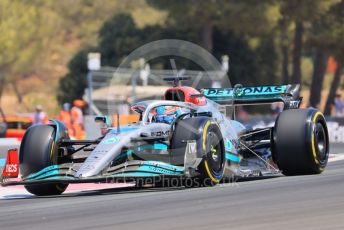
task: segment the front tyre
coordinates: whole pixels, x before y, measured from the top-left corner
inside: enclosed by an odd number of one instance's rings
[[[282,112],[277,119],[275,125],[273,135],[273,152],[276,163],[284,175],[301,175],[318,174],[322,172],[326,167],[329,155],[329,141],[328,132],[325,119],[320,111],[313,109],[290,109]]]
[[[55,139],[55,131],[54,127],[47,125],[37,125],[29,128],[24,135],[23,140],[20,146],[20,153],[19,157],[20,167],[20,171],[24,179],[31,174],[39,171],[49,166],[57,163],[57,153]],[[62,194],[67,188],[68,184],[54,183],[49,184],[31,185],[25,185],[26,190],[31,193],[38,196],[57,195]]]
[[[199,170],[201,174],[201,184],[205,186],[212,186],[218,184],[222,180],[225,169],[225,156],[222,139],[219,129],[217,125],[209,121],[206,124],[203,131],[202,143],[202,147],[204,154],[203,160],[199,166]]]
[[[175,165],[180,165],[184,163],[184,157],[187,146],[187,140],[196,140],[197,154],[202,160],[199,165],[197,171],[199,176],[185,180],[185,187],[212,186],[218,183],[222,180],[225,168],[226,161],[223,140],[219,127],[215,121],[208,117],[193,117],[180,120],[176,123],[171,142],[172,150],[172,163]]]

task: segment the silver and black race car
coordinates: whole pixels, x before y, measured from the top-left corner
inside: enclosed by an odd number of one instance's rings
[[[148,183],[158,185],[165,181],[177,180],[186,186],[211,186],[234,177],[262,176],[279,174],[292,175],[319,174],[325,169],[329,154],[329,144],[327,126],[323,115],[314,108],[300,109],[299,85],[290,85],[245,87],[238,85],[233,88],[206,88],[199,91],[191,87],[176,85],[165,91],[164,100],[143,101],[132,105],[132,110],[140,115],[139,122],[123,126],[107,127],[107,117],[96,117],[95,121],[106,127],[102,137],[95,140],[70,140],[66,127],[60,122],[54,119],[47,125],[38,125],[30,127],[26,132],[20,147],[19,156],[20,180],[6,180],[6,175],[14,175],[6,171],[9,167],[4,168],[2,186],[23,184],[30,193],[37,195],[54,195],[63,193],[70,183],[119,182],[135,182],[142,185]],[[285,108],[278,116],[273,127],[249,129],[236,120],[232,112],[228,118],[228,111],[239,105],[270,103],[282,102]]]

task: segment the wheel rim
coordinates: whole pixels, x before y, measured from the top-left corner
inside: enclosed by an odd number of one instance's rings
[[[210,167],[211,172],[215,175],[219,174],[222,170],[222,164],[223,160],[221,145],[220,141],[216,134],[214,132],[210,132],[208,135],[208,154],[207,160]]]
[[[325,129],[324,129],[323,125],[319,122],[318,122],[315,127],[315,131],[314,129],[315,134],[314,136],[315,140],[315,144],[317,151],[316,150],[318,160],[322,163],[321,164],[325,163],[327,158],[328,152],[328,146]]]
[[[211,145],[211,147],[210,152],[212,157],[214,161],[218,161],[218,154],[215,146],[213,145]]]

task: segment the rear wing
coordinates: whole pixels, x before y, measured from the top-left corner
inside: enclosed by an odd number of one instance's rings
[[[299,95],[300,84],[293,85],[289,84],[287,85],[258,86],[246,87],[241,86],[243,85],[237,85],[233,88],[205,88],[201,90],[202,95],[211,100],[223,105],[240,105],[263,104],[277,102],[284,102],[284,109],[297,108],[300,106],[302,99]]]

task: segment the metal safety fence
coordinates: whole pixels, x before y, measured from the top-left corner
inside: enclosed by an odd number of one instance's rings
[[[115,108],[115,111],[125,114],[126,109],[122,113],[120,106],[131,104],[139,100],[150,99],[158,99],[162,98],[163,92],[170,85],[164,81],[164,78],[176,76],[191,78],[190,80],[183,82],[183,85],[192,86],[196,88],[215,87],[221,87],[228,81],[227,72],[221,70],[217,71],[206,71],[184,70],[186,69],[177,70],[141,68],[125,68],[103,67],[99,70],[90,72],[91,76],[91,81],[90,86],[85,93],[84,99],[87,101],[91,100],[93,107],[92,109],[95,114],[107,114],[109,109],[109,101],[116,102],[119,108]],[[91,94],[91,97],[86,96]]]

